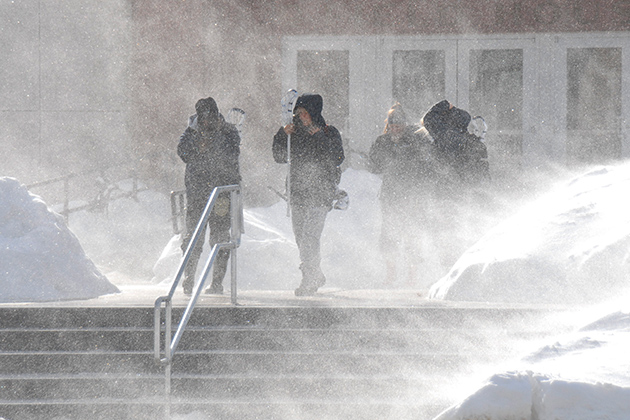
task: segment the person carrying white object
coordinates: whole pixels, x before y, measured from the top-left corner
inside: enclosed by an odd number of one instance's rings
[[[320,240],[327,214],[332,208],[337,194],[341,173],[340,167],[345,157],[340,133],[333,125],[327,125],[321,113],[323,108],[323,98],[317,94],[303,94],[297,100],[294,108],[293,121],[278,130],[273,140],[272,151],[276,163],[287,163],[290,154],[291,165],[289,174],[291,181],[287,195],[291,196],[290,205],[292,226],[301,259],[302,282],[295,292],[296,296],[309,296],[315,294],[319,287],[325,285],[326,279],[320,267],[321,258],[320,247]],[[291,135],[290,148],[287,144]]]

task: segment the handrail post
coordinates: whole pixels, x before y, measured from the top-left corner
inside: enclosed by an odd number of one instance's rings
[[[180,233],[179,225],[178,220],[179,212],[181,207],[178,207],[179,202],[178,201],[180,196],[179,192],[172,191],[170,197],[171,209],[172,221],[173,231],[175,235]]]
[[[233,247],[231,251],[231,282],[231,302],[233,305],[237,305],[237,248]]]
[[[162,304],[165,300],[165,297],[160,297],[156,299],[154,306],[154,356],[156,360],[161,360],[161,325],[162,327],[161,316]]]
[[[69,181],[70,177],[66,176],[64,179],[64,208],[63,212],[67,225],[69,222],[69,214],[70,216],[69,207]]]
[[[231,276],[231,303],[237,306],[237,249],[240,245],[240,237],[243,230],[243,221],[242,206],[240,190],[233,190],[231,193],[231,229],[230,242],[232,245],[230,258],[231,260],[231,266],[230,270]]]

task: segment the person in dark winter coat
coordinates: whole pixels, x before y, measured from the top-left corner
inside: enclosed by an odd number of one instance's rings
[[[489,168],[487,162],[487,148],[480,138],[468,132],[468,128],[471,121],[471,116],[467,111],[453,106],[449,101],[443,100],[432,107],[425,115],[423,119],[423,125],[434,140],[436,158],[441,168],[441,174],[438,192],[455,195],[464,190],[469,190],[487,183],[490,179]]]
[[[443,266],[447,269],[454,264],[464,250],[479,238],[479,217],[481,209],[487,202],[482,193],[489,184],[490,180],[487,149],[481,138],[469,132],[471,117],[467,111],[456,107],[445,99],[432,107],[423,118],[423,126],[418,133],[433,138],[436,167],[436,191],[435,212],[436,222],[432,224],[434,231],[432,236],[436,239]]]
[[[221,114],[214,99],[210,97],[198,101],[195,106],[196,114],[190,117],[188,126],[179,140],[177,151],[179,156],[186,165],[185,174],[186,198],[186,232],[182,242],[182,251],[186,250],[214,187],[239,184],[241,180],[239,165],[240,145],[240,136],[235,126],[226,122]],[[222,193],[217,199],[207,225],[210,229],[209,242],[211,247],[218,243],[228,242],[230,237],[229,231],[231,226],[229,193]],[[222,283],[226,272],[230,251],[222,248],[213,263],[212,285],[205,292],[220,295],[223,291]],[[185,294],[192,294],[198,261],[202,252],[203,242],[201,239],[197,244],[186,268],[183,286]]]
[[[321,269],[320,239],[328,212],[332,209],[341,175],[340,166],[345,158],[340,132],[333,126],[327,125],[321,114],[323,106],[322,96],[315,94],[304,94],[297,99],[294,109],[294,115],[292,123],[280,128],[274,137],[272,148],[274,160],[278,163],[288,163],[288,152],[291,152],[290,183],[289,188],[292,225],[301,261],[302,280],[300,285],[295,291],[296,296],[305,296],[312,295],[327,281]],[[288,136],[291,134],[290,151],[287,150]]]
[[[379,194],[382,218],[382,225],[380,239],[380,248],[385,260],[387,270],[385,284],[389,285],[394,283],[397,277],[397,261],[399,255],[405,260],[407,271],[407,283],[415,284],[418,265],[422,258],[422,244],[428,224],[435,176],[433,167],[432,144],[428,139],[415,133],[418,127],[407,123],[407,118],[401,105],[397,103],[388,112],[384,134],[380,135],[372,145],[369,152],[369,171],[382,175],[382,184]]]

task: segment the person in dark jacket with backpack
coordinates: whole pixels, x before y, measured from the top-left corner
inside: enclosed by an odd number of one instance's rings
[[[380,249],[386,265],[386,274],[385,285],[391,285],[396,282],[399,255],[405,264],[408,286],[415,283],[419,264],[422,260],[422,243],[430,222],[429,218],[434,190],[435,175],[433,165],[432,144],[427,138],[417,135],[418,126],[408,123],[406,115],[401,105],[397,103],[388,111],[384,133],[378,137],[371,147],[369,153],[369,171],[382,175],[382,184],[379,194],[382,218],[380,241]]]
[[[179,156],[186,165],[185,174],[186,198],[186,232],[182,242],[182,251],[186,250],[213,189],[218,186],[239,184],[241,180],[239,165],[240,147],[240,136],[235,126],[226,122],[221,114],[214,99],[210,97],[199,100],[195,106],[196,114],[189,118],[189,125],[180,138],[177,150]],[[210,229],[209,240],[210,246],[229,241],[231,222],[229,193],[222,193],[217,199],[207,225]],[[212,285],[205,292],[220,295],[223,291],[222,283],[226,272],[230,251],[222,248],[218,254],[213,265]],[[197,243],[186,268],[183,286],[185,294],[192,294],[198,261],[203,249],[203,238]]]
[[[456,194],[460,192],[481,186],[490,180],[489,168],[487,162],[487,148],[480,138],[468,132],[471,116],[467,111],[453,106],[448,100],[443,100],[432,107],[425,115],[423,119],[423,125],[434,140],[436,159],[441,167],[440,190],[445,194]]]
[[[444,268],[452,266],[467,247],[478,239],[480,227],[479,218],[481,209],[488,204],[488,200],[482,193],[489,184],[490,178],[487,149],[481,138],[469,132],[471,117],[468,112],[453,105],[448,100],[443,100],[433,106],[423,117],[423,127],[419,132],[425,131],[433,139],[436,168],[436,222],[432,225],[434,229],[433,236],[439,244],[438,248]]]
[[[319,287],[325,285],[326,279],[320,267],[321,258],[320,241],[328,211],[332,209],[341,175],[340,166],[345,158],[340,132],[333,126],[327,125],[321,114],[323,106],[323,98],[317,94],[304,94],[297,99],[294,108],[294,115],[292,123],[280,128],[274,137],[272,148],[274,160],[278,163],[288,163],[288,153],[291,153],[290,180],[289,186],[291,221],[301,261],[302,280],[300,285],[295,291],[296,296],[309,296],[315,294]],[[288,135],[291,135],[290,150],[288,150]]]

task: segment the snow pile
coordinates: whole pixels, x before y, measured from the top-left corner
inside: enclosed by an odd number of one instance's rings
[[[463,401],[442,413],[436,420],[475,420],[533,419],[542,420],[569,419],[581,420],[602,419],[627,419],[630,412],[630,361],[627,356],[630,352],[630,313],[627,309],[613,312],[553,344],[541,348],[523,359],[518,370],[494,375],[475,392]],[[533,372],[546,372],[541,375]]]
[[[87,299],[106,294],[119,292],[118,288],[109,282],[85,254],[75,235],[68,229],[65,222],[61,216],[49,210],[45,203],[31,193],[14,178],[1,177],[0,185],[0,302],[47,301],[73,299]]]
[[[448,274],[431,288],[430,297],[444,300],[538,303],[590,303],[614,297],[628,285],[630,240],[630,202],[623,199],[630,190],[630,164],[597,168],[562,185],[489,232],[478,242],[464,253]]]

